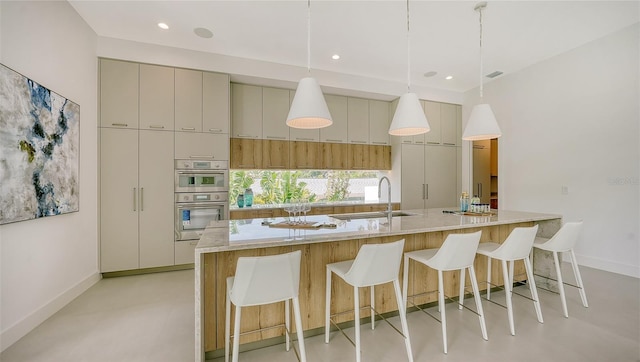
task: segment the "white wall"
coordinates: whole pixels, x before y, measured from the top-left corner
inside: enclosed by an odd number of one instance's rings
[[[640,163],[639,59],[640,26],[636,24],[623,30],[489,83],[485,85],[485,101],[490,103],[504,134],[499,140],[499,208],[563,214],[565,221],[584,220],[585,225],[581,240],[575,249],[580,264],[623,274],[640,277],[639,207],[640,197],[639,167]],[[478,89],[466,93],[463,121],[466,123],[471,106],[477,102]],[[568,195],[561,195],[562,186],[568,186]]]
[[[0,1],[0,62],[41,84],[80,104],[80,212],[4,225],[0,227],[0,338],[2,351],[20,338],[90,286],[99,280],[98,263],[97,190],[97,79],[96,36],[67,2],[14,2]]]

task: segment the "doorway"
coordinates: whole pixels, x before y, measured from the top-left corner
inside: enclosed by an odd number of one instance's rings
[[[474,141],[472,146],[473,156],[473,177],[471,195],[479,197],[481,203],[490,204],[492,209],[498,209],[498,142],[497,138],[488,140]]]

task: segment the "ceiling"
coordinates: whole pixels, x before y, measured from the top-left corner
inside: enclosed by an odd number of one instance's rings
[[[68,1],[99,36],[135,41],[302,67],[307,67],[307,1],[102,1]],[[507,75],[638,22],[640,18],[640,1],[491,1],[483,13],[483,49],[484,75],[497,70]],[[402,0],[378,1],[336,1],[314,0],[311,4],[311,68],[326,71],[407,84],[407,2]],[[409,2],[410,22],[410,84],[456,92],[464,92],[479,86],[479,15],[474,9],[476,1],[413,1]],[[212,30],[213,37],[208,39],[196,36],[193,29],[200,27]],[[166,22],[170,28],[164,31],[157,26],[157,22]],[[432,78],[423,75],[430,71],[438,72]],[[332,54],[340,54],[340,60],[332,60]],[[448,75],[454,76],[450,81],[443,78]]]

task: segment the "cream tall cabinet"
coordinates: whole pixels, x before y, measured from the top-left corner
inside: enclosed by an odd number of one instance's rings
[[[174,265],[173,215],[173,133],[164,131],[101,128],[100,132],[101,140],[101,165],[100,170],[101,194],[101,271],[105,272]]]
[[[402,192],[401,201],[403,209],[415,209],[449,207],[455,207],[457,203],[458,192],[457,179],[457,158],[458,153],[456,147],[409,144],[401,144],[401,176]]]

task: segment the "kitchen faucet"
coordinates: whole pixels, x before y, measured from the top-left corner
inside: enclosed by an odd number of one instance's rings
[[[378,198],[382,197],[381,196],[381,189],[382,181],[386,179],[388,186],[388,207],[386,211],[387,215],[390,220],[392,215],[391,196],[391,184],[389,178],[385,176],[384,176],[380,178],[378,186]]]

